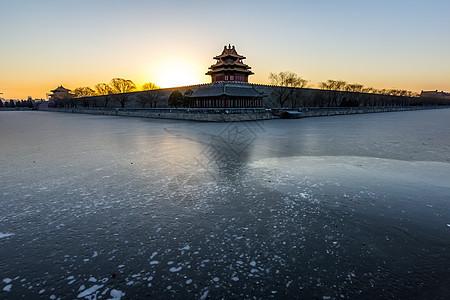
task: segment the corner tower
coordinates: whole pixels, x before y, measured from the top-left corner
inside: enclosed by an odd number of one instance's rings
[[[242,62],[246,57],[239,55],[236,51],[234,46],[224,46],[223,53],[213,58],[217,60],[215,64],[210,66],[208,71],[205,75],[211,75],[212,79],[212,82],[223,81],[231,81],[248,82],[248,76],[254,74],[250,69],[252,68]]]

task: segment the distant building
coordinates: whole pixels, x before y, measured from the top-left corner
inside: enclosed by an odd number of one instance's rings
[[[420,97],[433,98],[439,98],[450,99],[450,93],[449,93],[442,91],[434,90],[436,91],[421,91]]]
[[[54,103],[53,102],[45,101],[41,101],[36,104],[36,108],[39,109],[44,109],[49,108],[56,107]]]
[[[57,89],[51,90],[52,94],[49,95],[49,101],[54,102],[52,101],[63,99],[73,98],[75,96],[69,92],[72,90],[68,89],[65,88],[61,85],[56,88]]]
[[[264,94],[257,91],[252,85],[248,84],[248,76],[254,74],[250,69],[250,67],[241,61],[246,58],[238,54],[233,46],[224,46],[223,53],[213,58],[217,60],[217,63],[209,67],[209,71],[205,74],[211,76],[212,80],[211,84],[200,86],[192,95],[188,96],[190,100],[190,107],[197,108],[256,108],[263,107],[263,100]]]

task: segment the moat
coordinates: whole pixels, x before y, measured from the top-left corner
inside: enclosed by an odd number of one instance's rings
[[[247,122],[214,123],[74,114],[38,111],[0,111],[0,272],[0,299],[141,299],[147,296],[151,299],[269,298],[335,299],[412,298],[447,299],[450,293],[450,109]]]

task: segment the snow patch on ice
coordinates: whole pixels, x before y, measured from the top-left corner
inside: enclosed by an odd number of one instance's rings
[[[200,300],[204,300],[207,299],[207,298],[209,291],[210,290],[206,290],[202,295],[200,298]]]
[[[78,295],[77,297],[80,298],[86,297],[86,296],[90,295],[95,292],[99,289],[103,287],[105,285],[93,285],[93,286],[85,290],[79,294]]]
[[[177,272],[181,270],[183,268],[181,266],[177,268],[173,267],[169,269],[171,270],[168,271],[173,272]]]
[[[110,300],[121,300],[122,297],[126,294],[118,290],[112,289],[110,293],[110,295],[112,298],[107,299]]]
[[[7,291],[7,292],[11,291],[12,285],[13,284],[10,284],[6,285],[3,289],[3,291]]]
[[[14,233],[1,233],[0,231],[0,238],[3,238],[8,237],[14,235]]]

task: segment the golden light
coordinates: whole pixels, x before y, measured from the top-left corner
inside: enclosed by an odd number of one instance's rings
[[[192,85],[201,83],[202,75],[196,67],[189,63],[181,61],[175,61],[174,60],[161,63],[156,74],[155,82],[163,88],[176,87],[181,86]]]

